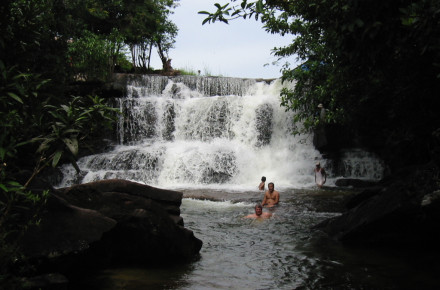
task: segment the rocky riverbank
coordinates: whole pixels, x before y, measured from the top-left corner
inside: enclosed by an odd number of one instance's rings
[[[122,264],[153,265],[190,260],[197,256],[202,246],[202,241],[196,238],[192,231],[185,228],[179,212],[183,193],[160,189],[137,183],[123,180],[104,180],[55,190],[50,194],[39,225],[31,228],[26,232],[21,244],[22,249],[36,270],[36,277],[27,279],[27,285],[31,288],[45,287],[45,283],[54,284],[66,284],[69,280],[106,266]]]
[[[391,176],[383,180],[373,187],[369,187],[352,197],[346,204],[347,210],[340,216],[325,221],[314,228],[324,231],[335,239],[348,244],[361,244],[379,246],[405,247],[409,246],[436,247],[440,240],[440,169],[437,162],[432,162],[423,166],[402,169]]]

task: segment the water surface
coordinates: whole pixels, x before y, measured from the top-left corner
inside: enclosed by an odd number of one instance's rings
[[[98,289],[295,289],[434,289],[440,285],[435,274],[440,268],[418,248],[408,251],[392,249],[372,249],[364,247],[352,247],[344,246],[328,238],[323,233],[310,229],[315,224],[340,214],[343,202],[352,192],[329,188],[322,190],[306,189],[298,190],[293,189],[281,191],[281,204],[272,210],[273,217],[265,220],[247,219],[243,217],[253,212],[253,206],[262,199],[262,192],[228,192],[201,190],[185,190],[181,209],[186,227],[194,231],[195,235],[204,242],[199,257],[190,263],[173,265],[168,267],[154,267],[154,261],[147,262],[153,267],[145,267],[106,269],[87,283]]]

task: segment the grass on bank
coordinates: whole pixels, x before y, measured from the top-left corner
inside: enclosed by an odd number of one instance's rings
[[[186,66],[187,67],[176,69],[176,70],[180,72],[181,75],[203,76],[209,76],[207,77],[213,76],[224,77],[224,75],[220,74],[216,75],[212,74],[211,70],[207,67],[205,67],[204,66],[203,71],[194,69],[194,68]]]

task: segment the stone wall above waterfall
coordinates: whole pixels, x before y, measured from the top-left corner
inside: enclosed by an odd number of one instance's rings
[[[149,94],[154,95],[159,95],[163,93],[169,83],[169,80],[173,80],[174,84],[181,83],[190,89],[199,93],[204,96],[244,95],[249,87],[259,81],[272,81],[270,80],[264,80],[248,79],[224,77],[207,77],[187,75],[173,76],[147,75],[125,74],[114,74],[114,82],[122,85],[127,88],[127,94],[135,97],[139,94],[145,95]],[[176,98],[179,98],[181,94],[181,87],[174,85],[169,88],[169,92]],[[136,90],[136,88],[140,88],[140,90]]]

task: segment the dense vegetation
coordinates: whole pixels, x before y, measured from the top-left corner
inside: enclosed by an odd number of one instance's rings
[[[81,94],[71,85],[87,81],[105,82],[115,69],[134,69],[142,71],[149,69],[149,60],[153,47],[157,48],[165,67],[168,61],[167,54],[173,43],[178,28],[167,19],[178,0],[145,0],[141,1],[123,0],[38,0],[4,0],[0,5],[0,99],[0,288],[13,289],[21,285],[13,277],[26,269],[17,246],[20,236],[29,225],[38,222],[38,208],[45,201],[48,191],[40,186],[37,191],[32,185],[34,178],[46,169],[69,161],[77,168],[75,160],[79,153],[101,137],[106,128],[111,129],[118,112],[106,105],[106,100],[95,95]],[[125,48],[131,52],[131,62],[127,60]]]
[[[338,123],[337,137],[357,141],[382,155],[393,170],[403,166],[425,163],[436,156],[440,143],[440,115],[437,111],[439,101],[440,77],[440,2],[429,0],[392,0],[388,1],[336,0],[266,0],[252,1],[241,0],[236,6],[215,4],[217,11],[212,13],[204,11],[198,12],[207,15],[204,23],[219,21],[227,23],[231,20],[240,17],[260,20],[268,32],[294,38],[290,45],[274,49],[273,53],[281,58],[296,57],[300,64],[294,68],[287,65],[283,70],[283,81],[296,81],[295,89],[282,91],[282,106],[297,113],[295,121],[304,121],[306,131],[317,127],[323,122],[330,128]],[[316,114],[316,108],[321,102],[327,110],[326,118],[322,122]]]

